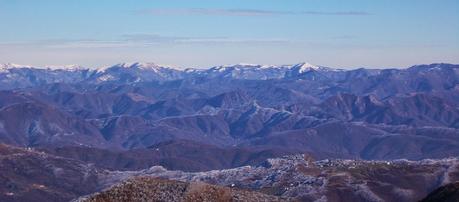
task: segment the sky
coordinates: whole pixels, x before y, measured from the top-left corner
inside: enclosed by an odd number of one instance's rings
[[[31,65],[66,65],[75,64],[90,67],[101,67],[123,62],[150,62],[177,67],[209,67],[217,65],[243,63],[266,64],[291,64],[303,62],[332,67],[347,68],[365,67],[372,68],[405,67],[417,64],[424,64],[442,62],[459,64],[459,0],[453,0],[190,0],[11,0],[0,0],[0,63],[11,63]]]

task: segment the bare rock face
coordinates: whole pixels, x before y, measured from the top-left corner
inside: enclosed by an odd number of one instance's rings
[[[255,202],[256,201],[285,201],[280,198],[252,191],[239,190],[226,187],[221,187],[200,182],[191,182],[191,183],[148,177],[137,177],[114,186],[102,192],[75,200],[79,202],[93,202],[138,201],[156,201],[185,202],[193,202],[197,201],[210,202],[218,201],[222,202],[239,201]]]

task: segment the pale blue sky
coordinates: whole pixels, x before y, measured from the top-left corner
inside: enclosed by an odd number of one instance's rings
[[[402,67],[415,64],[440,62],[459,63],[459,0],[275,0],[38,0],[0,0],[0,63],[13,63],[37,65],[51,65],[78,64],[93,67],[110,65],[114,63],[140,61],[186,67],[205,67],[221,64],[244,63],[275,64],[288,64],[306,61],[315,64],[336,67]]]

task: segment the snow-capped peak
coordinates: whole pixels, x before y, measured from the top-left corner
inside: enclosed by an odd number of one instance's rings
[[[298,69],[299,73],[302,73],[307,72],[312,70],[316,70],[320,69],[320,67],[309,63],[303,62],[304,63],[300,63],[293,66],[292,68],[294,68]]]
[[[31,68],[32,66],[27,65],[23,65],[11,63],[8,63],[4,64],[0,64],[0,69],[4,69],[5,71],[5,69],[20,68]]]
[[[250,69],[248,68],[255,69],[263,69],[274,68],[277,66],[269,65],[265,65],[246,63],[239,63],[237,64],[233,64],[218,66],[211,68],[211,70],[222,72],[227,70],[230,69]]]
[[[239,64],[231,65],[232,66],[252,66],[250,67],[257,66],[262,66],[258,64],[246,63],[237,63]]]
[[[73,71],[85,70],[90,69],[79,65],[55,65],[39,66],[23,65],[11,63],[7,63],[5,64],[0,64],[0,71],[5,71],[9,69],[31,68],[40,69],[58,70]]]
[[[137,62],[133,63],[123,63],[116,65],[125,68],[131,68],[148,69],[155,69],[160,68],[160,66],[154,63],[146,63]]]
[[[161,70],[159,69],[171,69],[171,68],[164,66],[159,65],[155,63],[149,63],[135,62],[133,63],[120,63],[112,66],[100,68],[98,70],[99,72],[103,72],[109,69],[114,68],[136,69],[145,70],[151,70],[157,72]]]
[[[275,66],[269,65],[256,64],[246,63],[237,63],[239,64],[231,65],[232,66],[243,67],[258,68],[263,68],[261,69],[267,68],[271,68]]]
[[[8,69],[6,65],[2,64],[0,64],[0,72],[6,72]]]
[[[45,66],[46,69],[57,70],[75,71],[88,70],[89,68],[78,65],[48,65],[50,66]]]
[[[11,69],[26,68],[32,68],[32,66],[25,65],[21,65],[12,63],[8,63],[4,64],[0,64],[0,72],[8,72],[10,68]]]

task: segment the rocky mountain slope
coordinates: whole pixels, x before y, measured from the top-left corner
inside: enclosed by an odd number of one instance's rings
[[[454,160],[425,160],[430,159],[456,159],[459,155],[459,64],[442,64],[418,65],[403,69],[337,69],[305,63],[273,66],[244,64],[218,66],[205,69],[176,69],[149,63],[123,63],[100,69],[77,67],[35,67],[10,64],[0,65],[0,143],[7,144],[3,150],[17,152],[1,157],[15,163],[4,163],[4,170],[13,170],[2,179],[11,180],[22,177],[19,184],[1,188],[7,201],[14,193],[13,201],[26,200],[34,196],[54,201],[68,200],[100,190],[130,177],[148,175],[187,182],[202,181],[212,184],[253,190],[276,196],[305,200],[326,198],[330,200],[376,200],[391,201],[395,196],[407,201],[420,199],[447,181],[454,182]],[[55,167],[75,172],[72,176],[85,176],[89,171],[84,170],[89,166],[98,172],[96,182],[86,188],[82,187],[77,192],[40,181],[38,171],[50,174],[43,178],[55,183],[71,183],[80,188],[79,179],[57,174],[48,170]],[[307,153],[319,161],[312,163],[301,163],[301,167],[260,167],[266,160]],[[355,159],[351,160],[331,160],[332,166],[320,167],[325,159]],[[15,169],[29,168],[38,172],[26,173],[15,173]],[[285,180],[285,184],[274,184],[265,179],[271,178]],[[30,185],[35,183],[40,188],[47,187],[46,191],[38,191]],[[305,176],[298,171],[304,167],[310,173]],[[301,161],[286,158],[286,165]],[[316,180],[309,186],[301,183],[310,179]],[[244,179],[245,174],[252,177],[241,182],[234,179]],[[297,177],[302,181],[288,181]]]
[[[151,176],[184,181],[199,181],[231,187],[254,190],[292,200],[307,201],[314,201],[319,200],[332,201],[416,201],[423,198],[438,186],[459,180],[459,163],[458,159],[426,160],[417,162],[404,160],[386,161],[327,160],[314,161],[307,155],[297,155],[268,160],[259,166],[249,166],[227,170],[218,170],[205,172],[189,173],[178,171],[168,171],[161,167],[153,167],[146,170],[134,172],[113,172],[110,178],[107,178],[105,183],[112,184],[114,179],[120,180],[135,176]]]
[[[459,160],[455,158],[446,159],[415,161],[400,160],[386,161],[337,160],[324,160],[316,161],[308,155],[293,155],[280,158],[270,159],[253,166],[247,166],[230,169],[201,172],[170,171],[160,166],[154,166],[148,169],[135,171],[109,171],[92,164],[88,164],[69,158],[58,157],[48,153],[29,148],[22,148],[0,145],[0,166],[1,170],[0,179],[4,182],[0,186],[0,201],[27,201],[39,199],[46,201],[66,201],[72,199],[95,201],[115,201],[121,197],[127,197],[132,200],[138,197],[147,197],[158,200],[168,197],[172,199],[183,200],[199,197],[211,200],[216,199],[250,200],[258,198],[267,200],[308,201],[322,200],[331,201],[414,201],[422,199],[439,186],[459,181]]]
[[[99,169],[92,165],[87,164],[71,159],[58,157],[28,148],[19,148],[1,144],[0,145],[0,201],[67,201],[74,198],[91,193],[98,190],[98,184]]]
[[[226,202],[235,201],[247,202],[268,201],[286,201],[288,200],[283,200],[278,197],[257,192],[232,189],[227,187],[221,187],[199,182],[191,182],[191,183],[176,181],[145,177],[141,177],[137,178],[131,179],[102,192],[86,197],[81,198],[74,201],[83,202],[123,201],[169,201],[173,202],[216,201]]]
[[[134,149],[147,151],[159,144],[174,141],[194,143],[231,150],[279,150],[285,148],[280,152],[273,152],[271,158],[279,154],[307,152],[318,158],[406,159],[443,158],[458,155],[459,100],[459,66],[450,64],[417,65],[406,69],[366,69],[342,70],[306,64],[275,66],[249,65],[220,66],[207,69],[191,69],[179,70],[148,63],[117,64],[103,69],[72,68],[60,69],[25,67],[9,64],[3,65],[0,74],[0,87],[4,89],[0,94],[0,142],[19,146],[40,147],[82,147],[82,153],[87,147],[123,151]],[[222,167],[209,165],[209,169]]]

